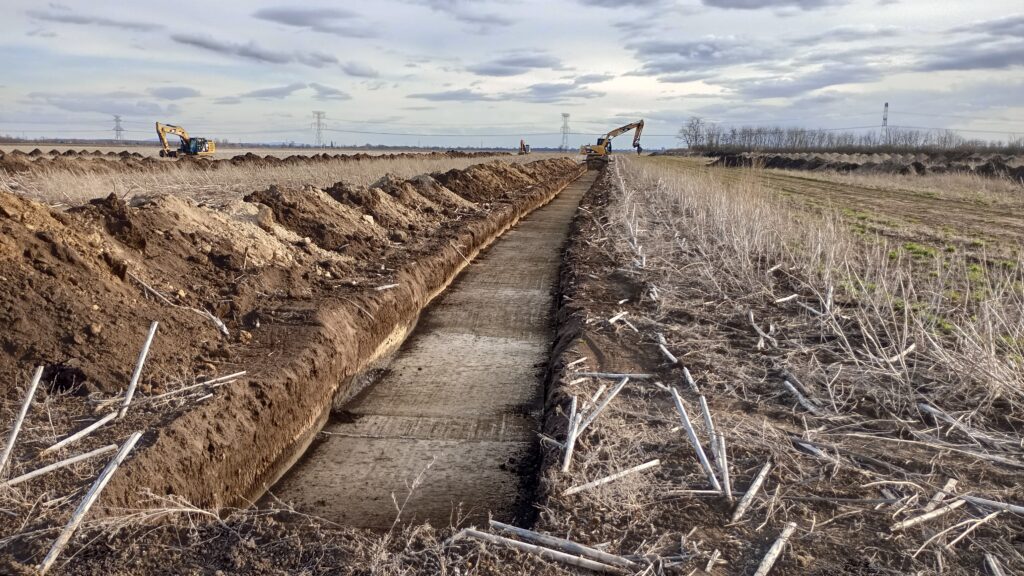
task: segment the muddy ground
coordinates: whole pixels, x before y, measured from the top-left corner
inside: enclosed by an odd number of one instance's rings
[[[96,517],[121,509],[155,505],[139,494],[179,497],[206,508],[245,504],[261,493],[296,459],[329,412],[332,397],[364,367],[392,349],[410,329],[420,309],[491,239],[577,177],[582,169],[574,162],[560,158],[521,165],[492,163],[406,181],[385,179],[373,188],[286,189],[270,187],[217,210],[167,195],[135,198],[130,206],[113,197],[60,213],[10,194],[0,195],[0,253],[4,259],[0,314],[7,329],[0,337],[5,422],[12,420],[34,365],[44,365],[44,378],[5,476],[19,474],[64,457],[122,440],[133,430],[145,431],[141,444],[105,490]],[[65,520],[103,462],[88,462],[4,490],[7,513],[0,517],[0,542],[9,558],[31,563],[40,559],[54,528]],[[72,446],[40,459],[39,450],[117,408],[149,324],[160,322],[137,395],[126,416]],[[245,370],[246,375],[223,386],[183,388],[209,379]]]

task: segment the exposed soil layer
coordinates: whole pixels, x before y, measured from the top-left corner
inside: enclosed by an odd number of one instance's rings
[[[294,505],[297,510],[349,526],[387,528],[395,522],[427,522],[442,527],[461,519],[483,523],[489,516],[508,522],[529,508],[531,470],[537,451],[536,431],[541,427],[543,372],[552,338],[553,291],[559,274],[562,249],[576,205],[597,175],[592,172],[573,183],[548,205],[530,214],[485,252],[424,312],[417,327],[371,386],[335,413],[309,454],[271,491],[278,500]],[[460,190],[456,177],[465,184],[479,176],[471,169],[447,179],[447,185]]]
[[[1008,178],[1024,184],[1024,159],[1018,156],[1008,156],[988,154],[865,154],[801,153],[775,154],[761,153],[725,154],[717,158],[712,165],[730,167],[743,167],[758,166],[769,168],[796,170],[894,174],[940,174],[954,172],[971,173],[983,176]]]
[[[519,218],[544,203],[584,171],[575,161],[555,159],[514,166],[498,162],[474,167],[472,180],[458,180],[453,173],[404,181],[385,181],[370,189],[271,188],[216,210],[171,196],[139,197],[128,207],[114,197],[61,213],[10,194],[0,194],[0,358],[4,421],[12,420],[34,365],[45,366],[44,379],[6,473],[13,476],[67,456],[123,440],[132,430],[145,430],[142,442],[105,490],[98,511],[139,506],[141,491],[180,496],[206,508],[243,503],[263,492],[296,458],[327,416],[333,398],[364,367],[400,343],[422,309],[479,250]],[[52,473],[17,487],[25,507],[0,516],[0,534],[6,536],[63,523],[74,506],[76,492],[94,478],[102,461]],[[127,415],[80,442],[41,459],[38,451],[109,412],[120,400],[151,320],[160,322],[136,398]],[[208,378],[246,369],[246,376],[220,388],[199,387],[168,398],[159,395]],[[21,560],[37,562],[47,540],[24,539],[7,548]],[[31,504],[33,498],[65,498],[68,503],[41,510]],[[463,187],[449,188],[440,183],[445,177]],[[223,321],[227,337],[209,317]]]
[[[338,162],[355,162],[404,158],[482,158],[509,155],[503,152],[466,152],[453,150],[445,152],[375,154],[358,153],[354,154],[334,154],[292,155],[285,157],[270,155],[259,155],[251,152],[224,159],[214,159],[187,156],[172,160],[143,155],[137,152],[90,152],[86,150],[60,152],[52,149],[47,155],[37,149],[27,153],[16,151],[5,153],[0,151],[0,171],[11,173],[36,172],[55,169],[68,169],[85,173],[115,173],[137,171],[167,171],[185,167],[195,169],[216,170],[224,166],[241,166],[264,167],[316,164],[327,161]]]

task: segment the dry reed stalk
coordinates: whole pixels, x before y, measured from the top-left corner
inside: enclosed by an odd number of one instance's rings
[[[0,474],[3,471],[12,453],[24,420],[27,414],[38,386],[41,379],[44,367],[39,365],[34,373],[20,410],[14,422],[2,455],[0,455]]]
[[[46,574],[53,565],[74,534],[76,530],[97,499],[115,471],[128,455],[142,436],[142,432],[140,431],[132,434],[121,446],[118,452],[97,478],[50,549],[38,568],[40,574]]]
[[[153,321],[149,329],[146,339],[140,352],[124,399],[121,407],[118,413],[118,418],[123,418],[125,415],[134,395],[139,380],[141,376],[148,353],[158,327],[158,321]]]

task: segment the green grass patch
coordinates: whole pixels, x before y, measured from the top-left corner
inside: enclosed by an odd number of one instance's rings
[[[915,258],[920,259],[928,259],[937,257],[937,252],[934,248],[913,242],[908,242],[903,245],[904,250],[905,250]]]

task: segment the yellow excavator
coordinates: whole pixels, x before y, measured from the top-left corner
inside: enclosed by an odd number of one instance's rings
[[[581,146],[580,153],[586,155],[587,166],[591,169],[598,169],[609,162],[612,149],[611,142],[614,137],[635,129],[632,147],[636,149],[639,155],[642,150],[640,143],[640,139],[644,125],[643,119],[612,130],[603,136],[598,138],[596,145],[587,145]]]
[[[186,130],[178,126],[156,122],[156,131],[162,145],[160,156],[174,158],[179,155],[190,156],[212,156],[216,150],[215,142],[200,137],[191,137]],[[181,145],[176,149],[172,149],[168,142],[167,135],[179,136]]]

